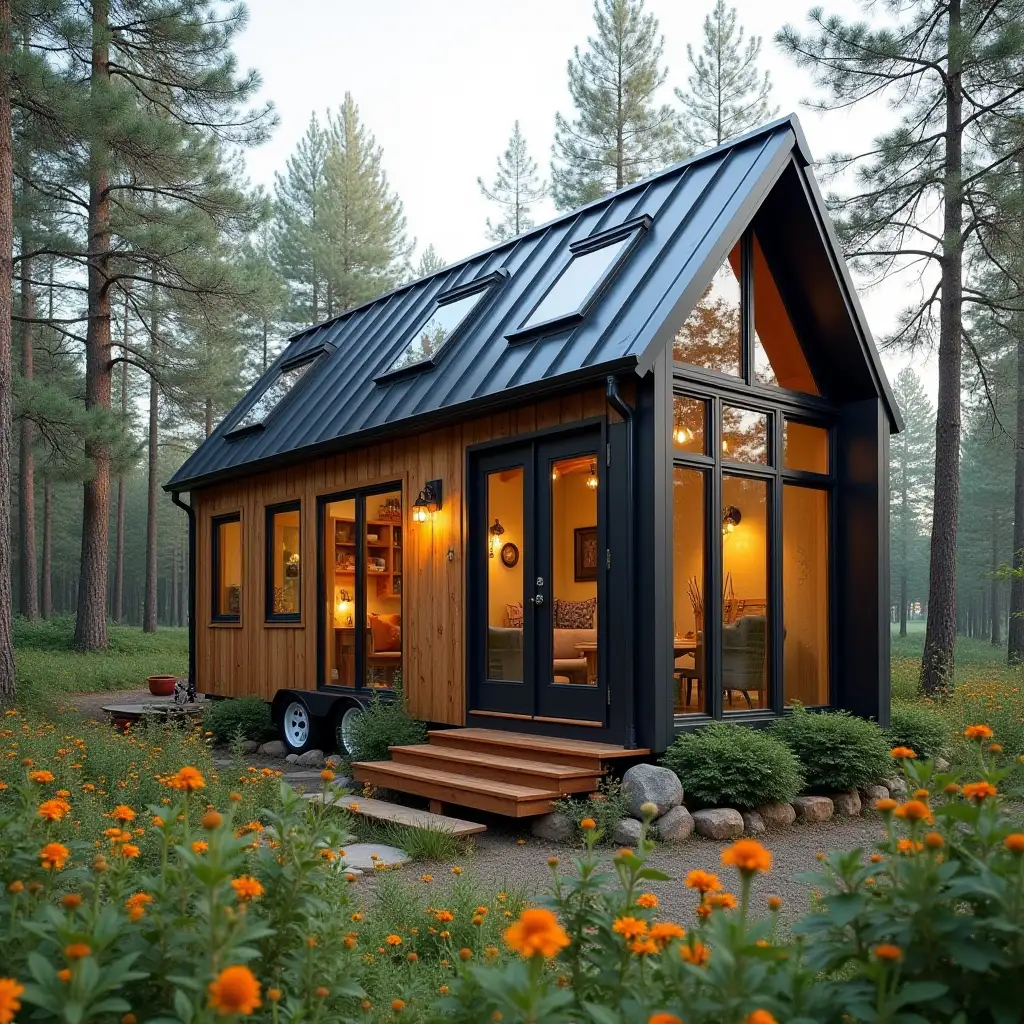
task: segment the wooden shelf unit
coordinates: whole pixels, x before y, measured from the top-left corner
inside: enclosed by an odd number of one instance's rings
[[[367,581],[375,578],[378,598],[400,598],[402,593],[403,559],[403,539],[402,524],[395,521],[368,520],[366,524],[366,535]],[[344,586],[354,594],[358,541],[355,535],[355,520],[331,517],[334,542],[334,574],[339,586]]]

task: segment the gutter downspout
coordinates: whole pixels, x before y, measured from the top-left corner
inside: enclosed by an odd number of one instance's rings
[[[188,518],[188,557],[189,561],[188,598],[188,675],[189,689],[193,692],[196,685],[195,653],[196,649],[196,521],[194,508],[180,499],[180,491],[171,491],[172,502],[185,511]]]
[[[624,644],[629,672],[625,695],[625,748],[636,749],[635,704],[635,681],[636,669],[634,652],[636,631],[635,624],[637,606],[634,567],[635,530],[634,487],[634,409],[625,402],[620,393],[618,379],[614,376],[608,376],[606,395],[609,403],[622,417],[626,426],[626,448],[625,465],[626,487],[626,524],[625,573],[632,596],[629,613],[625,618],[625,633]]]

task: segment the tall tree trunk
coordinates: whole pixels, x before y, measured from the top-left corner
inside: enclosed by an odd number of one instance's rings
[[[120,468],[117,477],[114,578],[113,583],[113,620],[118,623],[122,623],[124,614],[124,559],[126,484],[123,468]],[[122,427],[128,422],[128,387],[129,297],[126,290],[123,319],[121,376],[120,383],[120,411]]]
[[[1012,564],[1014,571],[1010,586],[1007,657],[1009,665],[1024,663],[1024,315],[1018,314],[1013,318],[1017,336],[1016,354],[1017,368],[1016,416],[1016,434],[1014,442],[1014,504]]]
[[[213,428],[213,406],[212,399],[207,397],[205,401],[204,416],[204,436],[208,438],[212,434]]]
[[[962,270],[963,254],[962,163],[961,0],[950,0],[948,14],[949,64],[947,74],[945,122],[945,152],[943,214],[943,253],[941,267],[941,288],[933,516],[928,604],[929,609],[921,674],[921,689],[927,694],[936,694],[952,686],[955,666],[956,612],[956,543],[959,503],[959,467],[961,416]]]
[[[150,332],[151,357],[148,434],[147,501],[146,555],[144,603],[142,632],[153,633],[157,628],[158,600],[157,561],[157,491],[159,471],[158,457],[159,409],[159,389],[156,374],[156,364],[159,358],[159,318],[155,285],[151,297],[152,302]]]
[[[52,583],[52,484],[49,478],[45,478],[43,495],[43,525],[41,582],[41,603],[42,617],[49,620],[53,614]]]
[[[900,577],[900,621],[899,635],[904,638],[907,634],[908,575],[907,564],[907,541],[906,537],[909,520],[909,503],[906,473],[906,464],[904,464],[902,473],[901,500],[902,515],[900,533],[900,556],[901,560]]]
[[[12,454],[11,434],[12,426],[12,273],[13,213],[10,183],[13,179],[12,148],[11,87],[9,68],[12,42],[12,17],[11,0],[0,0],[0,133],[0,181],[5,185],[0,191],[0,700],[13,696],[15,687],[15,670],[13,653],[11,584],[13,563],[10,539]]]
[[[36,556],[35,493],[34,488],[34,423],[26,416],[22,416],[19,426],[19,609],[21,614],[32,621],[38,619],[39,610]],[[27,381],[34,377],[33,328],[32,322],[36,315],[36,298],[32,283],[32,259],[23,258],[20,262],[20,305],[23,318],[21,337],[21,375]],[[22,233],[21,246],[22,253],[30,251],[31,241]]]
[[[992,531],[991,544],[991,573],[992,571],[990,604],[991,618],[991,642],[993,646],[1001,646],[1001,616],[999,596],[999,582],[994,575],[999,568],[998,531],[998,516],[995,507],[991,511],[991,527]]]

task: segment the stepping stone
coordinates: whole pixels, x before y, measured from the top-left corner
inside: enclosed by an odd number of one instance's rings
[[[342,861],[345,869],[358,869],[362,871],[375,871],[375,864],[385,864],[390,868],[399,867],[409,862],[410,858],[404,851],[396,847],[384,844],[364,843],[355,843],[344,847],[345,855]]]
[[[380,800],[348,795],[335,800],[335,805],[348,809],[353,814],[375,820],[391,822],[410,827],[445,830],[456,836],[464,836],[486,831],[486,825]],[[323,801],[323,793],[304,794],[306,799]],[[353,811],[353,804],[357,809]]]

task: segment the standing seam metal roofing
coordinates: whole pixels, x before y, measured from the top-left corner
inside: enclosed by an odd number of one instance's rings
[[[263,376],[165,486],[169,490],[184,490],[287,455],[297,461],[332,443],[416,427],[415,421],[500,399],[508,399],[631,366],[648,369],[651,350],[664,342],[665,322],[685,298],[693,306],[713,273],[746,225],[738,220],[754,198],[760,201],[795,155],[802,166],[810,162],[798,121],[791,115],[716,149],[690,159],[519,236],[296,334]],[[569,260],[569,244],[643,215],[652,218],[627,258],[609,278],[582,322],[511,345],[505,336],[519,328]],[[444,350],[437,366],[377,385],[373,380],[400,352],[413,328],[428,314],[438,294],[501,269],[510,277],[490,290],[470,322]],[[281,362],[318,349],[326,342],[332,346],[266,421],[264,429],[227,439],[225,433],[275,376]]]

